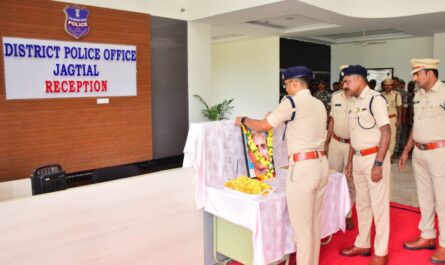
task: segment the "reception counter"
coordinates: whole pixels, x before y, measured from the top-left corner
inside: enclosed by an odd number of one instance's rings
[[[76,265],[101,264],[105,265],[140,264],[203,264],[203,213],[196,210],[194,197],[195,173],[194,169],[175,169],[108,182],[75,188],[62,191],[0,202],[0,264],[47,265]]]

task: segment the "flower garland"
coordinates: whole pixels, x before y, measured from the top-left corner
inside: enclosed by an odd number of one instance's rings
[[[258,175],[257,177],[260,181],[270,179],[275,176],[275,172],[273,162],[273,131],[272,129],[267,132],[267,137],[266,142],[267,148],[268,160],[263,156],[257,146],[253,141],[253,137],[251,131],[243,125],[241,125],[242,130],[244,135],[247,136],[247,143],[249,151],[251,151],[254,156],[256,161],[266,168],[266,172],[262,175]]]

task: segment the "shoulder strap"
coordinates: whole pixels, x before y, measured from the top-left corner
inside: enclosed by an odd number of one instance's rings
[[[374,115],[372,109],[372,105],[373,101],[376,96],[381,96],[385,99],[386,103],[387,101],[384,95],[382,94],[378,94],[373,96],[372,97],[369,103],[369,110],[372,116],[374,117]]]
[[[295,109],[296,105],[292,97],[288,95],[286,97],[290,102],[293,110],[291,118],[287,121],[286,122],[286,123],[295,119]]]
[[[288,95],[285,98],[289,100],[292,107],[292,115],[290,119],[286,121],[285,122],[285,128],[283,133],[283,137],[282,139],[284,142],[286,130],[287,128],[287,124],[289,121],[293,121],[295,118],[295,109],[296,105],[292,97]]]

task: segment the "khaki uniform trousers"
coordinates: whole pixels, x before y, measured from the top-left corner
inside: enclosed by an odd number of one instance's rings
[[[390,143],[387,151],[390,156],[394,154],[395,146],[396,142],[397,128],[396,124],[397,122],[397,117],[391,117],[390,120],[390,128],[391,132],[390,139]]]
[[[375,228],[376,232],[374,243],[374,254],[380,256],[385,256],[388,252],[388,248],[390,225],[389,213],[390,185],[390,162],[389,153],[385,156],[382,172],[383,177],[380,181],[376,183],[371,180],[371,171],[375,160],[376,154],[372,154],[367,156],[360,156],[354,155],[353,160],[353,178],[356,189],[356,207],[358,220],[359,232],[356,238],[354,245],[361,248],[371,248],[371,225],[374,217]]]
[[[348,143],[342,143],[333,138],[332,138],[329,144],[328,157],[329,164],[329,168],[342,173],[344,172],[344,169],[347,164],[350,146]],[[348,186],[350,196],[351,200],[351,204],[355,204],[355,186],[353,182],[353,178],[346,178]],[[352,217],[352,210],[345,216],[348,218]]]
[[[439,227],[438,225],[440,235],[439,240],[439,244],[443,247],[445,247],[445,173],[443,165],[445,158],[445,148],[439,148],[432,150],[420,150],[415,146],[413,153],[413,159],[412,159],[417,189],[419,204],[421,212],[421,219],[419,224],[419,228],[421,232],[421,237],[428,239],[436,237],[436,231],[434,227],[435,210],[437,212],[439,223]]]
[[[321,232],[320,225],[321,209],[324,195],[328,182],[328,162],[325,156],[320,158],[296,162],[291,166],[287,180],[286,193],[287,204],[290,218],[294,233],[294,239],[297,249],[296,253],[298,265],[319,265],[320,241]]]

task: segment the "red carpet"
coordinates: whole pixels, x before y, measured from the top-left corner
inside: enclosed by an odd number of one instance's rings
[[[435,251],[429,250],[410,251],[403,248],[403,242],[415,239],[419,236],[418,225],[420,218],[420,213],[418,208],[408,206],[396,203],[391,203],[390,217],[391,223],[391,227],[389,247],[389,261],[388,265],[430,265],[429,258]],[[357,232],[357,221],[355,211],[353,218],[354,218],[355,230],[344,233],[340,232],[333,235],[332,241],[327,245],[321,247],[320,260],[320,265],[367,265],[372,257],[344,257],[339,255],[340,249],[353,245]],[[290,265],[295,265],[295,254],[291,254]],[[233,262],[229,265],[238,265],[241,263]]]

